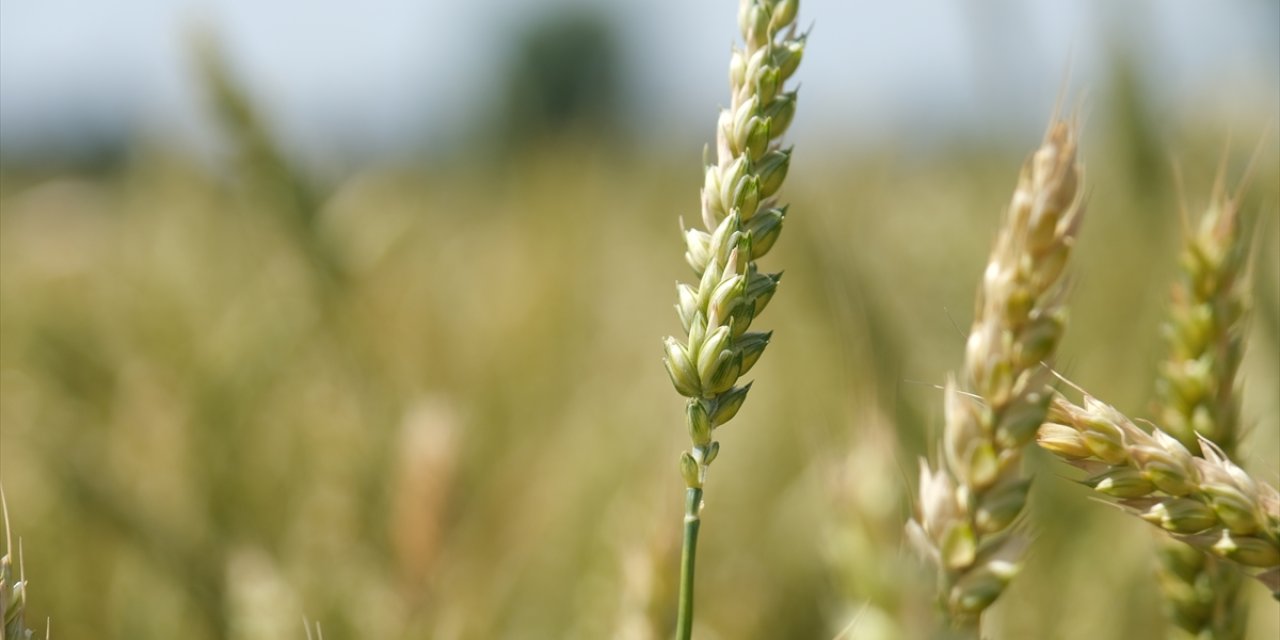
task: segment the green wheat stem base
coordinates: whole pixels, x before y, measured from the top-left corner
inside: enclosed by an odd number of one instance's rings
[[[680,585],[676,636],[678,640],[689,640],[692,636],[694,575],[697,543],[700,524],[700,512],[702,497],[702,488],[688,488],[686,494],[686,505],[684,519],[684,528],[681,563]]]

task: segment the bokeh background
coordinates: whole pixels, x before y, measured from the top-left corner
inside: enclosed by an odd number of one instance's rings
[[[321,624],[326,638],[665,638],[673,626],[682,487],[675,461],[686,444],[681,405],[660,363],[660,337],[678,331],[672,282],[688,278],[677,218],[697,219],[700,156],[727,95],[726,64],[736,27],[736,2],[284,2],[0,0],[0,471],[30,584],[28,619],[60,638],[302,639],[304,616]],[[805,0],[800,21],[814,27],[801,71],[786,231],[766,262],[788,274],[760,326],[777,330],[745,410],[726,432],[708,489],[698,576],[698,638],[914,638],[940,635],[929,571],[902,542],[917,462],[942,424],[940,382],[960,363],[975,285],[1020,167],[1059,102],[1082,113],[1089,210],[1073,268],[1072,317],[1059,366],[1077,381],[1131,414],[1149,416],[1184,208],[1194,217],[1221,171],[1233,189],[1256,155],[1242,207],[1254,238],[1254,309],[1243,375],[1246,468],[1274,484],[1280,476],[1280,5],[1270,0],[1053,3]],[[1149,526],[1090,501],[1068,470],[1037,453],[1028,462],[1038,473],[1028,525],[1036,537],[1025,571],[989,616],[998,638],[1164,638]],[[1253,638],[1277,637],[1280,615],[1263,588],[1251,585]]]

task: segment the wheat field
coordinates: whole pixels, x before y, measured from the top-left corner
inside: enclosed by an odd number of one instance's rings
[[[252,101],[206,76],[222,107],[222,133],[237,152],[215,161],[142,140],[112,167],[61,172],[8,166],[0,174],[0,463],[14,539],[21,537],[28,626],[57,638],[277,639],[306,637],[303,618],[320,623],[325,638],[667,638],[675,627],[683,483],[676,462],[688,445],[684,409],[662,366],[661,338],[680,332],[672,283],[690,279],[677,218],[697,221],[701,149],[712,139],[715,105],[707,105],[706,136],[646,152],[584,134],[549,138],[499,158],[475,155],[449,162],[370,165],[333,180],[314,178],[273,143],[271,125],[252,119]],[[903,528],[916,502],[918,458],[938,456],[946,375],[963,361],[974,295],[1022,163],[1040,140],[1034,131],[1012,143],[934,148],[848,148],[809,133],[788,136],[797,149],[785,186],[788,230],[768,255],[787,275],[757,324],[775,331],[743,412],[716,434],[722,444],[701,519],[696,638],[942,638],[949,633],[936,604],[934,571],[909,546]],[[1198,217],[1220,172],[1233,188],[1252,170],[1239,206],[1252,250],[1238,460],[1253,476],[1275,486],[1280,475],[1280,151],[1274,124],[1166,120],[1156,152],[1100,99],[1083,122],[1079,155],[1086,167],[1088,219],[1075,242],[1066,297],[1071,322],[1057,350],[1056,369],[1134,418],[1156,419],[1156,384],[1186,210]],[[1170,638],[1156,582],[1158,529],[1095,501],[1077,471],[1032,447],[1024,567],[983,620],[991,638]],[[1280,635],[1278,605],[1262,585],[1247,583],[1248,639]]]

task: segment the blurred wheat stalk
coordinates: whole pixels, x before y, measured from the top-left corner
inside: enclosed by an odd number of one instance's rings
[[[765,309],[782,275],[759,273],[755,261],[766,254],[779,236],[787,208],[778,206],[775,195],[784,181],[790,162],[790,151],[781,149],[776,141],[788,128],[795,111],[796,92],[784,92],[782,87],[799,66],[805,39],[794,27],[799,0],[741,0],[738,21],[745,48],[733,51],[730,67],[731,104],[720,113],[717,128],[717,162],[706,167],[701,212],[705,229],[685,229],[686,259],[700,280],[697,285],[678,284],[677,311],[687,339],[667,338],[665,364],[677,391],[686,398],[686,422],[694,447],[682,454],[680,468],[687,487],[677,634],[683,640],[692,635],[694,570],[703,488],[708,468],[718,453],[719,443],[713,440],[713,430],[729,421],[741,408],[751,385],[734,386],[754,365],[770,341],[770,333],[747,333],[752,320]]]
[[[936,471],[922,461],[918,510],[906,529],[913,543],[940,568],[939,594],[954,626],[974,635],[979,634],[981,613],[999,596],[1018,569],[1024,541],[1013,526],[1024,509],[1030,482],[1021,471],[1023,452],[1044,420],[1051,395],[1048,390],[1049,370],[1042,364],[1053,356],[1066,322],[1060,280],[1083,214],[1078,190],[1081,169],[1076,159],[1076,131],[1073,122],[1053,121],[1043,142],[1025,166],[980,286],[974,323],[967,342],[962,381],[947,380],[942,456]]]

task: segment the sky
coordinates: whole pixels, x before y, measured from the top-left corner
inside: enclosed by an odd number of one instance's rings
[[[714,110],[726,101],[726,56],[736,33],[736,3],[731,0],[651,0],[630,2],[531,0],[412,1],[408,0],[115,0],[0,0],[0,146],[40,145],[79,135],[85,126],[134,130],[197,144],[209,121],[192,68],[189,36],[200,26],[216,33],[235,70],[286,139],[307,149],[361,148],[396,153],[425,140],[455,137],[497,100],[515,33],[543,16],[571,6],[597,11],[617,28],[630,77],[629,112],[637,129],[673,137],[701,133]],[[1022,131],[1041,128],[1066,77],[1074,91],[1096,92],[1106,86],[1109,54],[1122,49],[1132,52],[1154,104],[1203,109],[1227,117],[1253,117],[1280,109],[1280,14],[1271,0],[1136,0],[1132,1],[902,0],[894,2],[804,0],[799,21],[814,28],[799,76],[803,115],[796,130],[820,131],[834,142],[935,136],[947,132]]]

